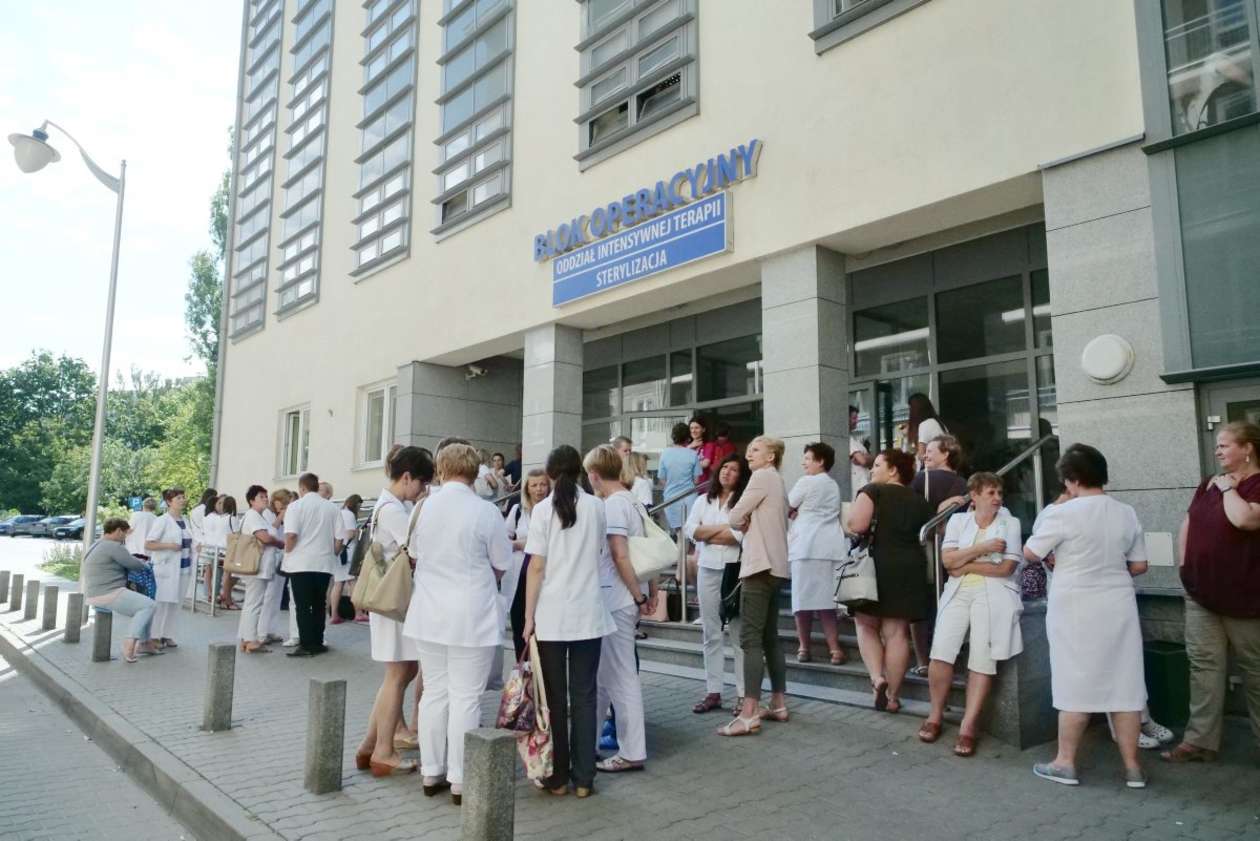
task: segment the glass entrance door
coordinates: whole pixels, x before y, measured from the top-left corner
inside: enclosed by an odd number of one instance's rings
[[[1214,454],[1217,433],[1223,424],[1239,421],[1260,424],[1260,378],[1251,380],[1233,381],[1204,386],[1202,396],[1204,445],[1202,449],[1205,476],[1219,471]]]

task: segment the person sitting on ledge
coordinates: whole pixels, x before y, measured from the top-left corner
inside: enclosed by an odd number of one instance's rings
[[[129,529],[127,521],[120,518],[111,518],[104,523],[102,536],[89,549],[82,561],[80,577],[86,603],[132,619],[129,631],[122,644],[123,660],[129,664],[137,662],[137,654],[159,655],[164,653],[155,643],[149,640],[149,633],[156,602],[147,596],[127,588],[127,573],[131,570],[141,571],[148,568],[148,564],[129,553],[124,546]]]

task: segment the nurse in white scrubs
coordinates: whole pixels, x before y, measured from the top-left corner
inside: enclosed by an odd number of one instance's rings
[[[831,664],[838,665],[847,661],[839,640],[834,590],[834,567],[847,555],[848,543],[840,524],[841,496],[839,486],[829,474],[835,462],[835,450],[826,443],[816,442],[805,445],[802,464],[805,474],[795,483],[788,496],[791,521],[788,534],[792,605],[798,637],[797,662],[809,662],[813,617],[819,618],[829,650]]]

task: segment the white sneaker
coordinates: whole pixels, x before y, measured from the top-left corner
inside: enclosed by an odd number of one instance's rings
[[[1168,728],[1152,720],[1142,723],[1141,733],[1143,737],[1148,737],[1154,739],[1158,745],[1166,745],[1172,743],[1175,739],[1174,733]],[[1140,744],[1144,741],[1140,738]]]
[[[294,647],[299,646],[300,640],[296,638],[289,638],[282,643],[283,647]]]
[[[1151,750],[1160,748],[1163,744],[1158,739],[1143,732],[1139,734],[1138,745],[1139,749],[1146,750]]]

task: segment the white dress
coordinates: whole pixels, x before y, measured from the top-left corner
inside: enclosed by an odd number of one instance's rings
[[[1143,710],[1146,702],[1142,642],[1135,588],[1127,563],[1147,561],[1142,528],[1132,507],[1104,494],[1079,497],[1046,509],[1025,546],[1040,559],[1055,554],[1055,572],[1049,587],[1046,624],[1050,653],[1053,704],[1057,710],[1071,712],[1118,712]]]
[[[412,505],[399,500],[386,489],[382,489],[378,496],[373,516],[375,524],[372,534],[373,543],[380,544],[386,558],[391,558],[405,541]],[[418,661],[418,650],[415,640],[403,635],[403,623],[375,613],[369,613],[370,644],[372,660],[380,662]]]
[[[849,546],[839,522],[841,501],[839,486],[828,474],[821,474],[801,476],[789,493],[789,507],[796,509],[796,515],[789,525],[788,540],[791,571],[791,599],[793,612],[835,609],[833,566],[844,558]]]

